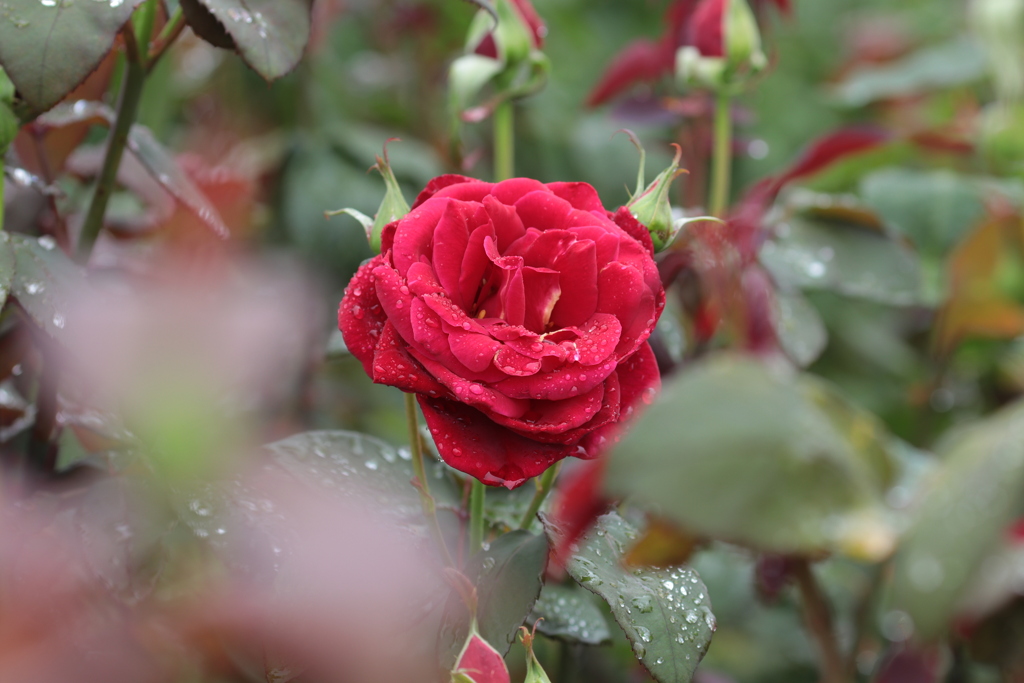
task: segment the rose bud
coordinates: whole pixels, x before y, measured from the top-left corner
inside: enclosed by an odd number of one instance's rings
[[[342,214],[346,214],[356,219],[364,228],[369,243],[374,252],[379,253],[381,246],[381,234],[385,226],[405,216],[410,210],[388,160],[387,147],[385,142],[383,157],[376,156],[376,164],[370,170],[376,169],[380,173],[384,180],[386,188],[386,194],[373,220],[356,209],[347,208],[324,213],[326,217]],[[386,142],[398,139],[393,138]]]
[[[449,71],[449,87],[453,114],[465,120],[477,121],[487,117],[498,102],[528,96],[545,85],[550,62],[541,50],[547,29],[529,0],[498,0],[494,4],[496,16],[484,10],[479,11],[469,29],[464,55],[453,62]],[[473,103],[477,96],[490,83],[496,90],[495,96],[481,106],[474,107]]]
[[[408,215],[383,229],[381,254],[364,264],[351,280],[339,310],[339,326],[347,346],[374,381],[416,394],[441,457],[451,466],[488,484],[513,488],[565,457],[597,458],[644,397],[655,394],[661,381],[648,339],[664,306],[665,296],[655,263],[650,236],[625,207],[613,214],[605,209],[593,187],[584,183],[544,183],[520,177],[493,185],[454,174],[435,178],[419,196]]]
[[[459,655],[452,676],[453,683],[510,683],[510,676],[501,654],[478,634],[474,626]]]
[[[743,84],[747,78],[763,69],[768,62],[761,48],[760,34],[754,15],[745,0],[701,0],[694,13],[688,26],[687,43],[676,52],[676,75],[683,85],[709,88],[715,90],[731,90]]]

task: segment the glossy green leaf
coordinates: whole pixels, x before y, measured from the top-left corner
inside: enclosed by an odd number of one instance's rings
[[[945,628],[968,584],[988,555],[997,549],[1009,525],[1021,515],[1024,486],[1024,402],[1019,401],[990,417],[959,430],[939,445],[938,455],[944,460],[922,492],[922,497],[895,560],[892,588],[883,625],[901,630],[896,635],[912,635],[926,639],[938,635]]]
[[[310,34],[310,16],[312,0],[200,0],[234,41],[236,49],[249,66],[267,80],[279,78],[294,69],[302,57]]]
[[[936,257],[945,256],[967,232],[981,221],[985,213],[982,189],[969,178],[945,170],[923,171],[889,168],[868,175],[861,181],[860,192],[863,201],[877,212],[887,224],[911,240],[921,253]]]
[[[579,548],[566,567],[571,576],[584,587],[601,597],[609,606],[613,616],[632,644],[634,653],[659,683],[688,683],[707,650],[716,626],[707,590],[695,571],[687,566],[667,569],[643,568],[628,570],[622,566],[623,555],[638,536],[638,530],[615,512],[602,515],[580,544]]]
[[[0,14],[0,62],[28,107],[29,114],[34,116],[50,108],[71,91],[93,71],[112,46],[116,35],[142,0],[27,0],[15,3]]]
[[[544,586],[527,623],[537,623],[537,630],[544,635],[570,642],[591,645],[599,645],[609,640],[611,636],[606,619],[594,600],[592,594],[578,586],[569,586],[550,584]]]
[[[926,48],[892,63],[857,67],[836,87],[834,93],[837,100],[844,105],[856,107],[883,99],[901,98],[934,90],[967,84],[982,79],[986,74],[989,67],[984,49],[978,43],[968,38],[960,37],[941,45]]]
[[[341,492],[343,495],[367,499],[383,513],[405,522],[421,520],[423,515],[419,493],[412,484],[414,474],[409,450],[405,448],[397,449],[374,437],[356,432],[337,430],[303,432],[266,446],[278,464],[300,479]],[[455,502],[458,497],[440,464],[432,465],[428,470],[431,492],[439,502]]]
[[[546,536],[517,530],[498,537],[483,550],[469,560],[463,572],[476,588],[478,603],[477,618],[479,635],[503,655],[507,653],[520,626],[524,625],[540,594],[549,550]],[[461,598],[453,591],[447,602],[438,644],[443,666],[450,669],[469,633],[470,615]]]
[[[822,411],[804,396],[794,377],[776,374],[755,359],[732,354],[719,354],[697,363],[666,384],[658,402],[648,408],[610,456],[604,485],[610,496],[628,498],[657,509],[659,513],[695,533],[775,552],[804,553],[841,548],[861,555],[888,550],[892,534],[879,518],[880,496],[867,467]]]
[[[47,236],[36,239],[28,236],[2,233],[4,243],[9,244],[15,260],[14,271],[10,292],[39,327],[55,337],[60,335],[67,324],[69,311],[74,296],[81,296],[86,288],[85,274],[64,252],[57,248],[53,238]]]
[[[920,302],[922,295],[920,268],[916,255],[906,246],[886,235],[860,226],[815,220],[800,216],[792,216],[776,226],[775,235],[763,245],[759,259],[777,280],[790,286],[812,289],[829,289],[843,294],[896,305],[906,305]]]

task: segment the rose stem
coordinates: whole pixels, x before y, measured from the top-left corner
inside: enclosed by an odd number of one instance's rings
[[[724,219],[728,206],[728,201],[730,190],[730,185],[732,146],[732,133],[730,112],[731,106],[731,96],[725,91],[718,93],[716,97],[714,128],[714,143],[712,165],[712,179],[709,210],[711,215]]]
[[[519,529],[525,530],[529,530],[541,506],[551,490],[561,464],[561,462],[559,462],[548,468],[540,477],[536,479],[536,491],[530,504],[520,523]]]
[[[122,156],[127,144],[129,133],[137,114],[147,72],[147,54],[158,0],[148,0],[141,8],[138,23],[128,22],[125,31],[126,63],[115,123],[110,135],[108,145],[98,181],[84,221],[77,248],[79,261],[87,262],[102,227],[107,205],[112,194]]]
[[[484,508],[486,488],[482,482],[474,478],[472,481],[470,499],[470,533],[468,553],[473,556],[482,549],[484,530]]]
[[[448,566],[455,566],[449,552],[437,518],[435,502],[429,491],[418,425],[417,408],[414,395],[406,392],[405,399],[407,422],[414,473],[418,481],[416,487],[420,494],[422,506],[427,517],[429,527],[436,543],[442,554],[443,558]]]
[[[514,176],[514,103],[510,100],[505,100],[496,107],[493,114],[494,158],[494,173],[496,183]]]
[[[827,600],[815,576],[808,560],[803,557],[794,562],[793,571],[802,597],[802,609],[806,626],[810,634],[817,644],[822,660],[822,683],[845,683],[847,679],[844,662],[839,650]]]

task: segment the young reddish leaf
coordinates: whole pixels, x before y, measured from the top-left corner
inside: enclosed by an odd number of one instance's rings
[[[588,96],[586,103],[588,107],[596,107],[612,99],[635,84],[654,82],[672,70],[674,55],[665,49],[663,42],[654,42],[644,39],[633,41],[615,55],[599,81]]]

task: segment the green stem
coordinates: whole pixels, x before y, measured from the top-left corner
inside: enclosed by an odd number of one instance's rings
[[[553,487],[561,462],[559,462],[547,469],[540,477],[536,479],[536,491],[531,502],[520,523],[519,528],[523,530],[529,530],[541,506]]]
[[[480,551],[482,547],[484,532],[484,508],[486,492],[486,486],[474,477],[472,484],[470,499],[470,525],[469,548],[468,552],[470,556]]]
[[[5,170],[4,172],[2,161],[0,161],[0,231],[3,231],[4,219],[4,206],[5,198],[4,194],[5,190]]]
[[[114,128],[111,132],[103,164],[93,197],[89,206],[83,225],[77,248],[79,261],[87,262],[102,227],[107,206],[115,185],[117,173],[127,142],[130,130],[136,118],[145,80],[146,70],[140,61],[128,59],[126,65]]]
[[[165,53],[168,48],[173,44],[183,31],[187,24],[180,6],[164,27],[159,35],[153,43],[147,63],[148,69],[151,71],[159,60]]]
[[[156,17],[159,0],[147,0],[139,9],[133,20],[134,33],[139,51],[140,61],[144,69],[147,65],[150,39],[151,39]]]
[[[717,93],[714,122],[714,141],[712,167],[711,192],[709,206],[710,215],[720,218],[724,218],[727,210],[730,191],[730,185],[732,150],[732,128],[730,112],[731,106],[731,96],[725,92]]]
[[[429,491],[429,487],[426,472],[418,425],[417,408],[414,395],[407,393],[405,399],[407,423],[414,473],[417,479],[416,487],[420,494],[422,506],[428,521],[428,525],[436,543],[444,559],[448,566],[454,566],[438,521],[435,502]]]
[[[494,154],[494,173],[496,183],[514,176],[514,104],[510,99],[498,104],[493,114]]]

